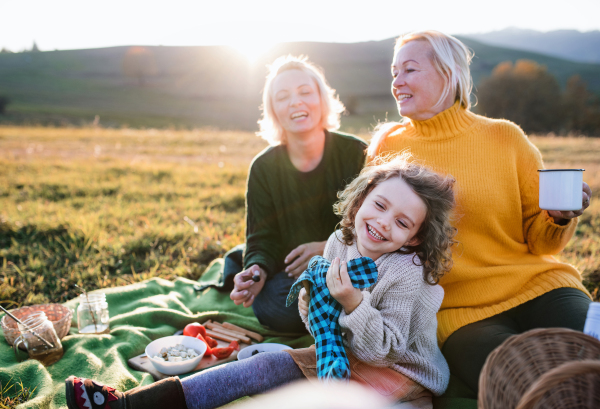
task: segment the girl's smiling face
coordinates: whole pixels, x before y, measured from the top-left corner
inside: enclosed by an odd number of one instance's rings
[[[362,204],[355,217],[355,224],[357,247],[361,255],[375,260],[385,253],[393,252],[406,245],[413,245],[418,244],[414,238],[418,232],[427,214],[427,207],[423,201],[401,177],[395,177],[382,182],[373,188]]]

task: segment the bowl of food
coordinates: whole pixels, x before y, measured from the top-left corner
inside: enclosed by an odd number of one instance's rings
[[[169,336],[157,339],[148,344],[145,350],[147,356],[155,368],[160,372],[167,375],[178,375],[187,373],[194,370],[206,352],[206,344],[202,341],[196,338],[182,335],[183,336]]]
[[[285,350],[292,349],[292,348],[288,346],[283,344],[273,343],[263,343],[249,346],[241,350],[238,354],[237,359],[240,360],[245,359],[260,353],[265,352],[277,352]]]

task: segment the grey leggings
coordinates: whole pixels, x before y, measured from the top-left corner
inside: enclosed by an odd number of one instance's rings
[[[204,409],[217,408],[241,397],[262,393],[305,377],[288,352],[283,352],[259,353],[254,356],[240,361],[236,361],[212,368],[183,379],[182,384],[186,403],[189,409]]]

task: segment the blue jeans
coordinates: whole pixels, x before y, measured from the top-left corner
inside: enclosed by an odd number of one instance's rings
[[[300,318],[298,310],[298,300],[296,299],[292,305],[286,308],[286,301],[291,287],[297,279],[288,277],[287,273],[280,272],[266,282],[263,288],[254,301],[252,305],[255,315],[261,324],[279,332],[290,333],[307,333],[306,327]]]

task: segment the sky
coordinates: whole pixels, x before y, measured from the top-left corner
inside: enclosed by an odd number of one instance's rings
[[[450,34],[482,33],[512,27],[548,31],[560,29],[575,29],[581,31],[600,30],[600,0],[505,0],[501,1],[469,0],[301,0],[297,1],[277,0],[141,0],[0,0],[0,46],[15,51],[30,49],[35,41],[41,50],[94,48],[124,45],[231,45],[251,56],[260,53],[275,43],[295,41],[356,42],[387,39],[413,30],[434,29]]]

